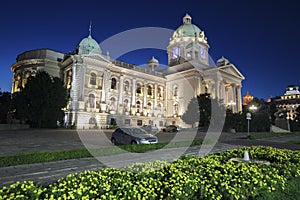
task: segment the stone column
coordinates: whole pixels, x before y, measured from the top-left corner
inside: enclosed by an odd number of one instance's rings
[[[77,64],[73,64],[72,69],[72,84],[71,82],[72,87],[70,88],[72,88],[70,96],[72,100],[71,105],[71,109],[74,110],[76,109],[76,105],[78,98],[78,93],[77,76]]]
[[[132,105],[134,106],[136,103],[136,81],[135,77],[132,81]]]
[[[198,77],[198,94],[197,95],[201,94],[203,90],[202,89],[203,85],[202,87],[202,78],[200,77]]]
[[[105,90],[105,100],[107,104],[110,100],[109,98],[110,94],[111,83],[110,74],[111,73],[110,70],[107,70],[106,73],[105,80],[104,78],[105,88],[104,86]]]
[[[144,101],[143,99],[144,103],[143,108],[147,106],[147,93],[148,95],[147,90],[147,82],[144,82],[143,86],[144,84],[144,88],[142,89],[144,89],[143,94],[144,92]]]
[[[119,91],[119,100],[118,98],[119,104],[118,102],[117,108],[118,114],[123,114],[123,106],[124,108],[123,101],[123,87],[124,77],[125,76],[121,75],[119,80],[120,80],[118,85]]]
[[[106,83],[107,77],[107,73],[106,70],[103,74],[102,83],[102,87],[101,98],[101,102],[105,102],[106,96]]]
[[[224,102],[226,106],[228,105],[229,101],[229,88],[225,86],[225,95]]]
[[[233,102],[236,104],[232,106],[232,110],[235,114],[237,106],[236,95],[236,85],[234,84],[230,85],[232,86],[232,102]]]
[[[242,86],[238,85],[237,90],[237,108],[238,110],[236,111],[241,112],[242,110],[242,103],[241,98],[242,100],[241,95],[241,87]]]
[[[120,76],[119,91],[119,105],[123,103],[123,86],[124,76],[122,76],[124,75]]]
[[[197,96],[199,93],[199,77],[195,77],[196,80],[195,81],[194,96],[194,97],[198,97]]]
[[[215,94],[216,98],[217,99],[221,99],[220,95],[221,97],[220,92],[220,81],[216,80],[215,79],[215,84],[216,92],[215,90],[216,96]]]
[[[157,105],[157,85],[155,82],[154,89],[154,109],[156,109]]]
[[[223,99],[223,103],[226,104],[225,100],[226,102],[226,95],[225,86],[224,82],[221,82],[221,94],[222,92],[221,97]]]

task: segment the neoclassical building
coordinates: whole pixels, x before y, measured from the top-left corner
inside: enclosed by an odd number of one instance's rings
[[[297,110],[300,105],[300,96],[299,87],[296,85],[290,85],[286,87],[286,90],[284,95],[273,98],[270,98],[268,101],[269,103],[274,102],[278,110],[279,111],[275,114],[280,118],[286,115],[286,119],[295,120],[296,120],[299,115],[299,114],[297,111]]]
[[[151,124],[161,127],[171,124],[176,124],[184,127],[188,126],[180,118],[185,111],[191,98],[203,93],[210,93],[213,98],[219,99],[234,112],[242,111],[241,87],[244,77],[235,66],[223,57],[217,61],[215,66],[209,65],[209,46],[205,33],[192,23],[192,19],[188,14],[183,17],[183,24],[176,29],[171,37],[167,48],[168,60],[168,67],[159,71],[159,61],[153,57],[147,62],[148,68],[138,66],[110,58],[108,54],[104,55],[97,41],[92,37],[91,30],[87,38],[82,39],[73,53],[63,53],[47,49],[31,50],[18,55],[16,63],[10,67],[14,75],[13,79],[12,92],[18,91],[20,87],[25,87],[27,77],[35,74],[37,70],[47,71],[50,75],[59,77],[63,79],[70,95],[70,101],[65,110],[65,122],[67,126],[75,125],[80,129],[93,128],[97,127],[102,128],[116,123],[137,126]]]

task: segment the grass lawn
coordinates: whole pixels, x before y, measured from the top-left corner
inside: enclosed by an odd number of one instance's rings
[[[250,139],[253,140],[258,139],[269,138],[274,137],[278,137],[290,135],[300,135],[300,132],[296,132],[282,133],[273,133],[269,132],[271,133],[260,133],[252,135],[250,135]]]
[[[298,140],[291,140],[287,142],[289,143],[296,144],[300,144],[300,139],[296,139]]]
[[[50,152],[40,152],[24,153],[13,156],[4,156],[0,157],[0,167],[11,166],[25,164],[29,164],[47,162],[63,160],[70,159],[84,158],[89,157],[93,157],[87,149],[79,149],[77,150],[60,151]],[[165,142],[166,143],[160,143],[147,145],[123,145],[117,146],[121,148],[109,147],[92,150],[93,155],[102,156],[106,156],[118,154],[125,152],[124,151],[139,153],[163,148],[170,143]],[[198,145],[202,144],[202,140],[195,140],[191,143],[190,141],[177,142],[173,142],[168,146],[169,148],[176,147],[182,147],[189,146],[190,142],[192,146]]]

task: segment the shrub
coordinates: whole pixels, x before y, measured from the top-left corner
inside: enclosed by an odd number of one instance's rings
[[[290,181],[300,177],[300,151],[282,150],[269,147],[255,146],[257,147],[247,147],[235,150],[228,151],[218,154],[214,154],[201,158],[193,156],[185,156],[177,160],[170,164],[163,161],[157,161],[149,163],[139,164],[124,168],[120,170],[108,168],[97,171],[87,171],[77,174],[72,174],[45,188],[38,186],[31,182],[17,183],[13,184],[8,188],[3,187],[0,191],[0,199],[91,199],[253,199],[261,197],[266,198],[275,191],[285,191],[287,184]],[[228,160],[233,157],[243,157],[244,150],[248,150],[251,158],[256,159],[261,159],[271,161],[270,165],[258,163],[244,162],[238,163]]]

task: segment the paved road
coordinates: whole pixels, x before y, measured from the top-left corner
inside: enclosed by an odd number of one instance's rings
[[[57,129],[29,129],[25,130],[18,130],[0,131],[0,156],[15,155],[20,153],[24,153],[42,151],[50,152],[53,151],[68,150],[88,148],[98,148],[103,147],[112,146],[110,141],[111,135],[113,130],[81,130]],[[195,137],[195,133],[191,134],[186,134],[183,132],[179,134],[173,133],[165,133],[161,132],[157,135],[160,142],[179,141],[191,140]],[[197,135],[196,138],[203,138],[204,134],[202,135]]]
[[[118,155],[102,157],[97,159],[93,158],[73,159],[62,161],[5,167],[0,168],[0,186],[8,185],[16,181],[31,180],[46,185],[54,182],[59,178],[65,177],[68,174],[82,171],[87,169],[96,170],[105,166],[118,168],[125,165],[130,165],[136,162],[145,162],[159,159],[169,161],[179,157],[184,154],[189,155],[198,155],[206,149],[212,153],[245,146],[260,145],[266,145],[281,148],[300,150],[300,145],[287,143],[289,140],[300,139],[300,136],[286,136],[278,139],[270,138],[268,139],[254,140],[245,139],[247,135],[246,133],[222,133],[218,140],[218,144],[212,149],[208,146],[203,145],[199,147],[163,149],[150,153],[138,154],[126,153]],[[64,130],[60,129],[56,130],[47,130],[29,129],[31,130],[0,131],[0,156],[18,154],[24,152],[66,150],[88,148],[95,148],[111,146],[109,139],[112,131],[107,131],[103,132],[90,130],[86,131]],[[189,140],[194,138],[198,139],[202,139],[207,135],[204,133],[197,133],[194,131],[189,130],[178,133],[158,133],[159,142],[178,141]]]

